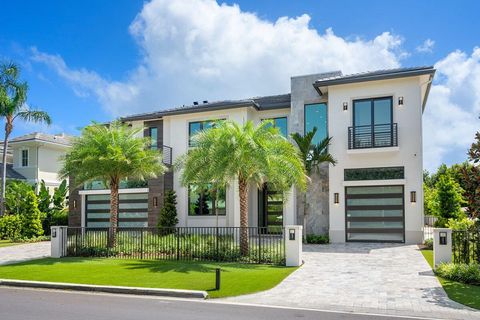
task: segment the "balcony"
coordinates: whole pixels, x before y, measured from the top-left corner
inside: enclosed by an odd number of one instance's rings
[[[348,149],[363,149],[374,148],[397,147],[398,145],[397,123],[391,123],[387,124],[369,125],[350,127],[348,129]]]
[[[166,165],[172,165],[172,149],[170,146],[162,145],[162,149],[163,163]]]

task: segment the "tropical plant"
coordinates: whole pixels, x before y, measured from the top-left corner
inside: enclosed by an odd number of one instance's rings
[[[463,218],[464,215],[461,209],[461,205],[463,202],[462,191],[458,183],[448,174],[443,174],[445,175],[440,176],[436,184],[435,205],[435,214],[438,218],[436,225],[440,227],[444,227],[450,218],[457,219]]]
[[[16,215],[8,215],[8,214],[1,217],[0,218],[0,239],[4,239],[13,240],[19,239],[21,237],[22,223],[20,216]]]
[[[111,191],[110,200],[110,216],[111,234],[109,245],[114,248],[116,242],[116,230],[118,223],[118,194],[120,181],[125,178],[131,178],[143,180],[163,174],[166,169],[162,162],[161,153],[157,150],[153,150],[149,148],[150,143],[148,138],[139,138],[143,128],[133,129],[117,120],[107,125],[93,123],[93,124],[84,128],[80,137],[74,140],[72,147],[63,159],[64,164],[60,174],[64,178],[71,176],[75,182],[79,186],[86,182],[97,180],[105,181]]]
[[[182,169],[181,181],[184,186],[191,184],[211,185],[213,190],[217,190],[235,181],[237,182],[240,202],[240,240],[241,254],[245,256],[248,252],[248,200],[249,186],[253,184],[260,188],[267,182],[272,189],[281,192],[287,192],[294,185],[305,190],[306,180],[305,170],[298,151],[286,138],[281,135],[280,131],[272,126],[273,121],[264,121],[256,126],[251,120],[242,125],[229,120],[220,122],[211,128],[201,131],[192,137],[194,147],[176,161],[175,165],[177,169]]]
[[[16,215],[20,214],[20,209],[21,201],[18,199],[24,199],[29,191],[34,191],[34,187],[26,182],[17,180],[9,180],[6,185],[5,208],[5,213],[8,214],[16,214]]]
[[[465,196],[467,204],[467,211],[471,218],[480,218],[480,132],[477,132],[475,136],[475,140],[468,152],[468,160],[472,162],[472,165],[468,167],[464,167],[462,170],[463,177],[465,182],[465,189],[466,191]]]
[[[42,179],[40,183],[37,196],[38,202],[38,207],[41,212],[47,214],[50,208],[51,202],[52,202],[52,198],[47,187],[46,186],[45,181]]]
[[[170,190],[165,193],[163,208],[160,211],[158,226],[160,228],[172,228],[176,226],[178,222],[176,206],[177,204],[175,191]]]
[[[297,145],[301,155],[305,168],[308,177],[311,178],[313,173],[318,171],[323,163],[330,163],[335,165],[336,161],[332,155],[328,151],[328,147],[332,139],[331,137],[327,137],[317,144],[312,143],[317,130],[315,126],[312,131],[308,132],[304,135],[297,133],[290,134]],[[304,238],[307,239],[306,217],[307,213],[307,201],[308,183],[307,185],[307,191],[303,193],[303,222]]]
[[[68,223],[68,219],[66,207],[66,200],[68,189],[67,185],[67,181],[64,179],[58,187],[54,189],[53,195],[50,195],[49,191],[42,179],[37,196],[39,205],[38,206],[42,214],[42,223],[43,229],[45,234],[49,235],[50,233],[51,226],[56,225],[65,225]]]
[[[8,140],[13,129],[14,120],[18,118],[25,121],[32,122],[43,122],[47,124],[51,124],[51,118],[46,112],[38,110],[30,110],[26,104],[28,89],[28,83],[18,80],[20,71],[17,65],[10,63],[5,63],[0,65],[0,117],[5,117],[5,131],[3,145],[3,157],[2,188],[0,196],[0,215],[4,214],[4,203],[6,184],[6,156],[8,148]]]

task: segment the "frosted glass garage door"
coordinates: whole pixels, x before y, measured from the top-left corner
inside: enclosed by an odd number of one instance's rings
[[[367,186],[363,187],[346,187],[346,241],[352,241],[393,242],[404,242],[404,190],[403,186]]]
[[[119,212],[118,227],[148,227],[148,193],[136,193],[134,194],[119,194]],[[86,195],[86,227],[107,228],[110,226],[110,194],[104,194],[100,195]]]

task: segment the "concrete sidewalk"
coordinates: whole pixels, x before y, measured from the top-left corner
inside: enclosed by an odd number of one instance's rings
[[[304,258],[305,264],[276,287],[270,290],[250,295],[228,298],[223,300],[265,305],[282,306],[344,311],[450,319],[480,319],[480,312],[450,300],[438,281],[421,253],[415,245],[349,243],[349,244],[312,245],[304,246]]]
[[[0,265],[8,264],[47,257],[50,257],[50,241],[44,241],[42,242],[16,245],[7,247],[0,248]]]

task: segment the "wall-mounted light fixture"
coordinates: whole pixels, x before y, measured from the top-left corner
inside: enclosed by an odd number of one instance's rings
[[[158,198],[157,197],[153,197],[153,206],[156,208],[158,205]]]
[[[410,194],[410,202],[412,203],[416,203],[416,191],[411,191]]]
[[[399,106],[403,106],[404,102],[404,100],[403,96],[399,96],[401,97],[398,97],[398,104]]]
[[[339,193],[334,193],[334,204],[339,204]]]
[[[76,209],[77,207],[77,200],[74,199],[73,202],[73,208]]]
[[[347,111],[348,109],[348,102],[343,102],[343,111]]]

